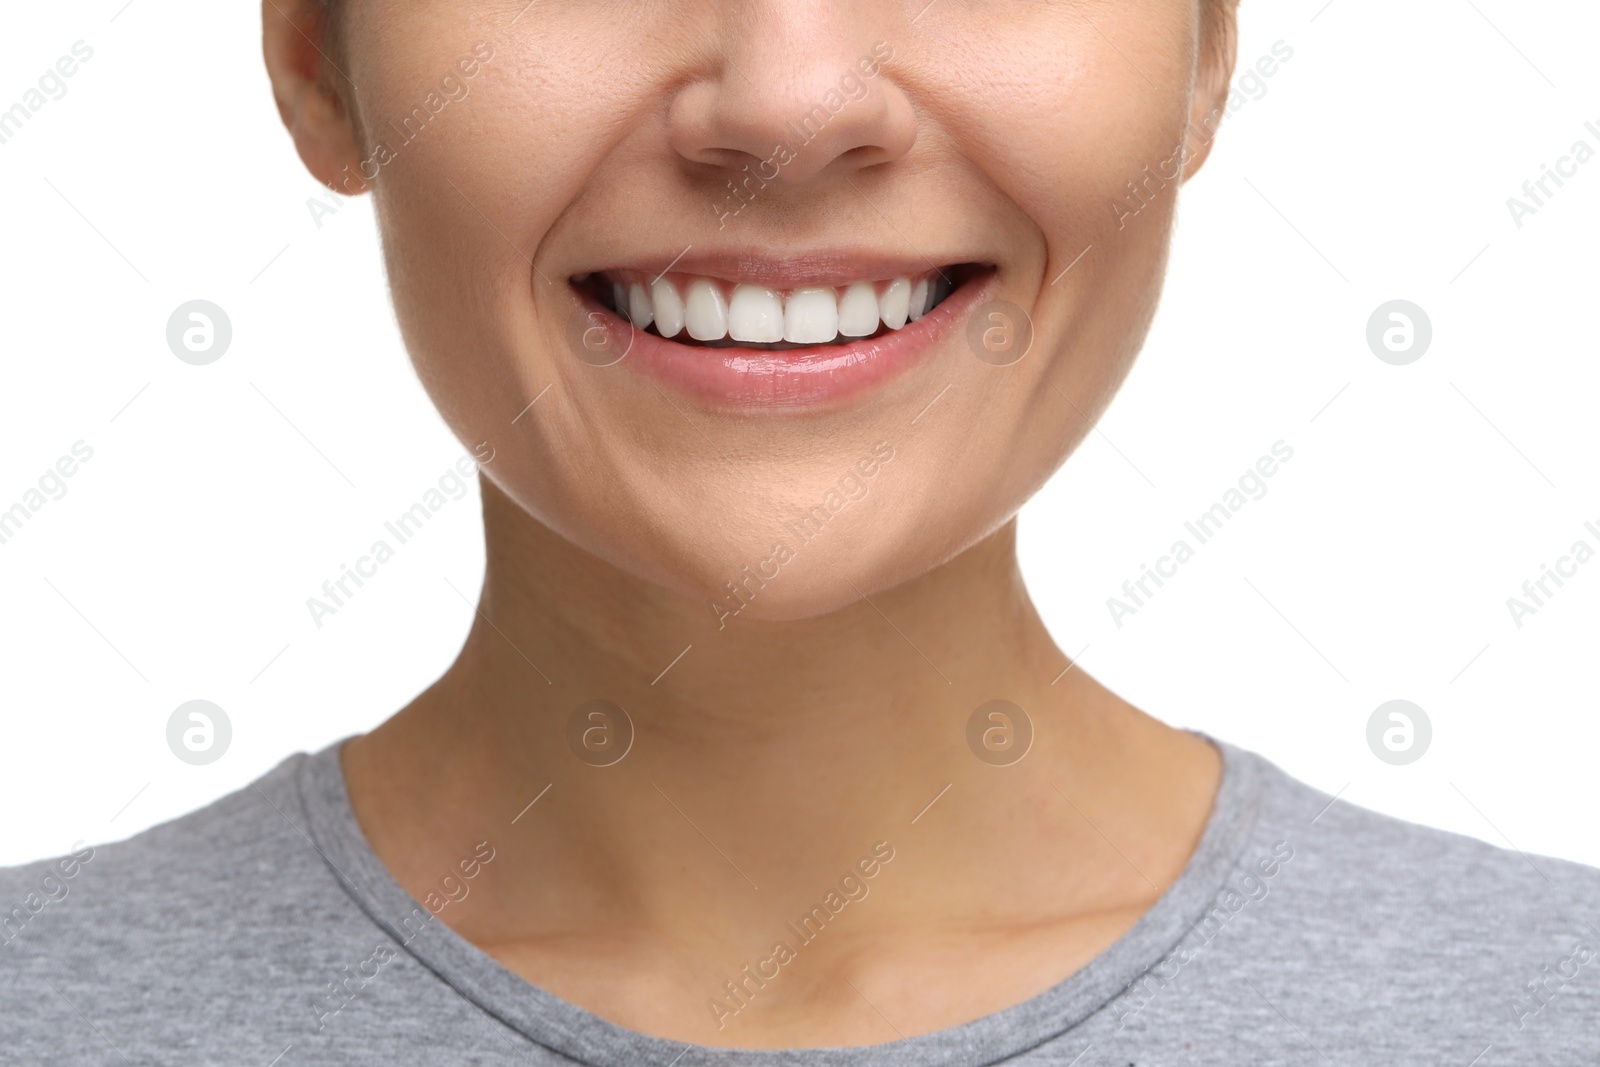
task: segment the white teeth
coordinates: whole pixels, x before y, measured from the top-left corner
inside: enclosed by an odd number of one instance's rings
[[[873,285],[863,282],[850,285],[839,300],[837,306],[837,332],[844,337],[861,337],[868,336],[877,331],[880,320],[879,302]],[[831,303],[832,292],[828,290],[821,291],[827,293]]]
[[[684,327],[684,306],[675,286],[664,278],[659,278],[651,285],[651,294],[657,330],[662,337],[670,338],[676,336]]]
[[[906,324],[912,287],[908,279],[898,278],[889,285],[879,300],[880,313],[883,323],[890,328],[896,330],[900,329]]]
[[[917,321],[926,313],[929,293],[929,284],[927,278],[918,280],[912,288],[910,296],[908,315],[910,321]]]
[[[833,289],[812,288],[794,291],[790,294],[784,309],[784,321],[783,340],[793,343],[823,343],[832,341],[840,332],[840,310]],[[876,331],[875,322],[866,333]]]
[[[953,292],[955,283],[943,276],[892,279],[879,294],[876,282],[855,282],[841,288],[817,286],[790,291],[787,295],[760,285],[739,284],[725,297],[725,284],[706,278],[689,278],[686,291],[664,276],[649,282],[612,283],[612,296],[616,312],[642,330],[654,324],[659,335],[671,339],[686,330],[690,338],[701,341],[731,340],[751,344],[824,344],[843,338],[871,337],[883,326],[895,331],[924,316]]]
[[[734,341],[758,343],[773,343],[784,339],[785,317],[783,302],[775,291],[757,286],[740,284],[734,289],[727,311],[727,332]]]
[[[647,328],[653,320],[654,314],[651,298],[642,285],[636,282],[631,285],[629,291],[628,309],[629,317],[635,326],[640,329]]]
[[[689,335],[696,340],[720,340],[728,334],[728,308],[719,289],[708,279],[701,278],[692,281],[688,289],[685,310],[685,321]]]

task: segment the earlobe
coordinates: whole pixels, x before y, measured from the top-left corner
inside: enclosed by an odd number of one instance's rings
[[[279,114],[308,170],[322,185],[352,195],[364,192],[368,187],[359,170],[360,155],[350,114],[329,84],[325,69],[335,78],[342,78],[321,48],[323,5],[315,0],[262,0],[263,53]]]
[[[1235,7],[1232,3],[1204,4],[1212,10],[1206,17],[1211,21],[1202,27],[1194,90],[1190,112],[1185,154],[1185,182],[1197,173],[1208,157],[1213,143],[1227,111],[1227,104],[1237,53],[1237,28]]]
[[[368,190],[368,184],[360,171],[360,159],[347,113],[321,89],[314,87],[301,98],[288,127],[302,161],[313,176],[323,185],[349,195],[357,195]]]

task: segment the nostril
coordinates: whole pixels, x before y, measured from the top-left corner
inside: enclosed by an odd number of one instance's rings
[[[825,176],[835,180],[852,171],[904,157],[916,139],[917,113],[905,93],[883,70],[895,53],[884,41],[865,49],[836,39],[834,48],[812,28],[802,35],[762,35],[724,43],[712,73],[680,89],[668,109],[668,134],[674,152],[691,163],[717,167],[733,178],[762,166],[764,180],[797,183]]]

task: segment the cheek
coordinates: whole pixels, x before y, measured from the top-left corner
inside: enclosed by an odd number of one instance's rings
[[[609,144],[597,137],[608,103],[581,88],[592,75],[530,63],[503,43],[472,80],[467,98],[448,104],[420,138],[402,144],[392,127],[384,127],[394,154],[374,186],[389,285],[401,331],[419,376],[444,417],[464,442],[495,444],[504,464],[534,449],[547,456],[585,455],[583,421],[563,419],[559,412],[605,381],[567,358],[571,334],[584,322],[564,279],[534,265],[540,248]],[[374,98],[400,102],[426,71],[460,58],[450,50],[411,59],[375,80]]]
[[[1036,274],[1002,279],[1031,317],[1038,337],[1036,352],[1001,383],[989,382],[966,412],[973,421],[997,410],[1010,411],[1013,434],[1000,447],[1020,482],[1053,469],[1080,438],[1077,428],[1097,417],[1132,365],[1156,309],[1181,174],[1196,42],[1192,0],[1151,0],[1140,5],[1036,5],[1024,9],[1033,14],[982,38],[954,38],[951,51],[928,60],[926,77],[938,88],[939,114],[953,143],[951,154],[982,170],[970,179],[996,188],[1036,229],[1042,249]],[[1059,432],[1063,413],[1070,432]]]
[[[373,192],[398,321],[421,375],[447,415],[488,412],[507,421],[524,407],[523,378],[539,379],[530,397],[551,380],[519,365],[509,354],[543,329],[560,338],[565,322],[538,322],[532,300],[565,288],[565,279],[541,274],[533,263],[559,219],[614,148],[620,117],[629,114],[628,100],[650,95],[638,83],[649,76],[615,47],[617,33],[598,34],[591,20],[574,23],[561,12],[508,25],[502,14],[474,15],[474,6],[436,1],[375,0],[362,10],[353,69],[367,141],[363,152],[378,172]],[[408,116],[431,94],[447,101],[416,135]],[[476,70],[470,78],[461,71],[464,58]],[[442,89],[448,79],[457,87],[453,98]]]
[[[1186,130],[1198,32],[1194,0],[1143,0],[1139,3],[1002,4],[1006,17],[987,20],[980,32],[942,36],[946,50],[925,60],[925,76],[960,154],[984,168],[986,180],[1001,189],[1043,232],[1059,270],[1091,243],[1101,252],[1116,224],[1112,204],[1126,194],[1126,185],[1174,154]]]

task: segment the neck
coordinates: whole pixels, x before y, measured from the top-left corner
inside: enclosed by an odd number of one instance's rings
[[[790,622],[718,621],[707,607],[637,580],[558,537],[485,483],[488,570],[477,618],[458,660],[438,682],[386,725],[346,747],[344,761],[357,814],[379,855],[414,896],[485,838],[503,855],[475,904],[452,913],[478,944],[536,940],[599,926],[657,933],[669,941],[726,944],[728,961],[769,939],[879,842],[888,842],[904,891],[873,898],[882,929],[1067,911],[1152,899],[1180,871],[1208,811],[1217,769],[1210,745],[1155,723],[1102,688],[1057,650],[1030,602],[1016,564],[1012,524],[931,573],[818,618]],[[999,698],[1023,708],[1035,736],[1026,756],[1007,767],[984,761],[968,746],[968,721],[979,706]],[[569,742],[574,710],[598,699],[623,709],[634,733],[625,756],[605,767],[628,731],[617,715],[587,721],[592,746]],[[1005,905],[993,899],[996,876],[1007,878]]]

